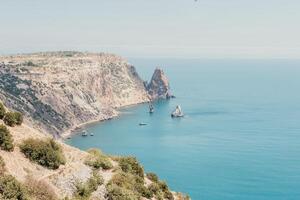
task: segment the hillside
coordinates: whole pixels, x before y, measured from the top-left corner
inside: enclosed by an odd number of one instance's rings
[[[157,83],[165,83],[163,92],[157,89],[161,86],[156,84],[157,80],[162,78],[160,75],[157,79],[154,75],[147,88],[144,82],[137,73],[134,67],[121,57],[110,54],[98,53],[64,52],[50,52],[46,53],[26,54],[11,56],[4,56],[0,57],[0,98],[8,107],[21,112],[26,116],[26,123],[37,129],[59,136],[75,128],[79,125],[88,122],[108,119],[117,115],[117,108],[129,105],[147,102],[168,94],[168,86],[167,79],[163,77],[165,81]],[[155,93],[157,90],[161,93],[158,95]],[[150,96],[148,91],[151,91]]]
[[[0,57],[0,199],[58,200],[62,199],[85,200],[136,200],[140,199],[165,200],[181,200],[189,198],[179,193],[171,192],[166,183],[162,181],[153,173],[146,173],[143,168],[134,157],[109,156],[96,149],[85,152],[65,144],[61,141],[52,139],[83,123],[110,118],[117,115],[117,108],[122,106],[146,102],[160,98],[166,98],[169,94],[168,81],[161,70],[157,69],[148,85],[140,79],[134,67],[118,56],[107,54],[96,54],[73,52],[52,52],[35,54]],[[19,111],[19,113],[10,111]]]
[[[3,150],[0,150],[0,158],[2,158],[5,164],[6,174],[12,175],[14,177],[21,183],[26,183],[29,178],[42,183],[47,187],[43,189],[49,189],[57,198],[55,199],[62,199],[65,197],[79,199],[74,197],[78,191],[77,184],[80,183],[84,184],[96,173],[103,181],[96,188],[88,198],[79,198],[82,199],[115,199],[121,200],[124,198],[109,198],[108,193],[109,183],[117,177],[122,170],[119,163],[121,162],[120,157],[108,157],[103,154],[109,161],[112,165],[112,169],[104,169],[102,168],[96,169],[86,164],[86,160],[89,158],[90,154],[57,141],[60,146],[61,146],[63,154],[66,160],[65,164],[60,166],[58,169],[53,170],[40,165],[35,162],[31,161],[20,151],[20,146],[25,140],[30,138],[46,140],[50,138],[49,137],[23,124],[24,125],[13,127],[8,127],[9,131],[13,138],[15,147],[12,152]],[[153,182],[145,174],[144,177],[143,184],[147,187]],[[173,192],[175,199],[182,199],[181,194],[174,193]],[[46,198],[39,197],[41,198],[35,198],[41,200]],[[0,124],[4,124],[2,120],[0,120]],[[1,198],[1,186],[0,188],[0,200]],[[1,176],[1,169],[0,172],[0,177]]]

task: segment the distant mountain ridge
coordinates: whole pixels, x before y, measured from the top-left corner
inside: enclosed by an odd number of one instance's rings
[[[156,70],[149,84],[145,85],[144,81],[139,76],[134,66],[130,65],[126,60],[117,55],[101,53],[87,53],[68,51],[63,52],[51,52],[5,56],[0,57],[0,98],[8,107],[21,112],[26,116],[27,122],[34,127],[52,134],[58,136],[71,130],[80,125],[88,122],[108,119],[117,115],[116,108],[124,106],[142,103],[159,98],[166,98],[169,93],[169,84],[167,79],[160,68]]]

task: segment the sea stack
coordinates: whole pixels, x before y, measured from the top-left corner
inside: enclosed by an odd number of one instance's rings
[[[175,97],[171,94],[170,89],[170,87],[168,79],[161,68],[156,68],[153,75],[151,80],[147,86],[147,90],[152,100],[163,99],[167,99]]]

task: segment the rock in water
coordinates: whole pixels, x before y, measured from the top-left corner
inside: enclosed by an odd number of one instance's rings
[[[169,82],[167,78],[162,69],[157,68],[154,73],[150,82],[147,86],[147,90],[152,100],[161,99],[168,99],[174,97],[172,94],[171,96]]]

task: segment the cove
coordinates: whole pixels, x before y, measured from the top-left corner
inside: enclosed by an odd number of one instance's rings
[[[217,200],[221,199],[238,200],[248,200],[259,199],[263,200],[300,199],[300,104],[300,67],[300,61],[296,60],[207,60],[185,59],[130,59],[131,63],[135,65],[144,80],[149,80],[155,66],[161,65],[169,78],[173,93],[177,98],[166,101],[159,101],[154,103],[155,111],[151,116],[148,112],[148,104],[142,104],[121,109],[121,115],[113,120],[101,122],[87,126],[86,131],[94,133],[94,136],[83,137],[75,134],[67,143],[84,150],[95,147],[102,149],[106,153],[117,155],[133,155],[139,159],[147,172],[152,171],[168,182],[172,190],[188,193],[194,200],[202,199]],[[180,119],[171,119],[170,114],[178,103],[182,107],[185,117]],[[140,121],[148,124],[145,126],[139,126]]]

